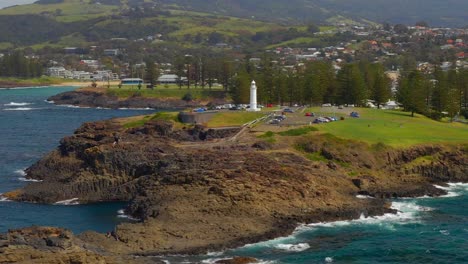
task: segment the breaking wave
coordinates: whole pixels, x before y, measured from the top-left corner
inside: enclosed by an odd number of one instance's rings
[[[124,218],[135,221],[139,221],[139,219],[138,219],[126,214],[125,213],[124,209],[121,209],[117,211],[117,217],[120,218]]]
[[[16,108],[6,108],[2,110],[9,111],[27,111],[41,109],[39,108],[35,108],[23,107],[20,107]]]
[[[18,169],[20,170],[15,170],[14,173],[23,177],[26,176],[26,173],[24,169]]]
[[[275,248],[291,252],[301,252],[306,250],[310,248],[310,245],[307,243],[301,243],[297,244],[279,244],[275,246]]]
[[[455,197],[463,195],[463,193],[464,193],[468,192],[468,183],[448,183],[447,186],[434,185],[436,188],[441,189],[447,191],[447,195],[440,196],[443,197]]]
[[[19,103],[13,102],[11,102],[7,104],[4,104],[4,106],[25,106],[33,104],[31,103],[23,102]]]
[[[79,201],[78,203],[79,198],[74,198],[66,200],[56,202],[56,203],[53,204],[57,205],[79,205]]]
[[[2,193],[0,193],[0,202],[7,202],[12,201],[2,195]]]

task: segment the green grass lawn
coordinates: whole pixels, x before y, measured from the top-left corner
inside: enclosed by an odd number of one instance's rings
[[[0,11],[0,15],[8,15],[31,14],[40,14],[46,12],[53,14],[55,14],[56,10],[59,9],[61,10],[61,14],[55,17],[59,21],[68,22],[85,20],[101,16],[107,15],[112,13],[116,7],[107,5],[90,4],[89,1],[73,0],[67,0],[63,3],[53,4],[35,4],[21,5],[9,8],[1,9]]]
[[[291,40],[267,46],[266,49],[271,49],[273,48],[286,46],[291,45],[295,45],[306,44],[311,45],[311,46],[320,44],[321,41],[320,38],[316,37],[300,37]]]
[[[122,118],[122,126],[125,128],[131,128],[140,127],[142,126],[149,121],[154,120],[158,120],[171,121],[175,124],[180,124],[178,120],[178,112],[159,112],[151,115],[139,116],[135,116],[126,118]]]
[[[240,126],[261,117],[265,115],[265,113],[259,112],[236,111],[228,112],[219,112],[207,123],[208,127],[219,127]]]
[[[423,143],[443,143],[468,144],[468,125],[459,123],[437,122],[421,115],[415,115],[415,117],[411,117],[410,113],[399,111],[383,110],[363,108],[347,108],[333,112],[332,108],[311,108],[306,110],[321,115],[328,115],[345,116],[345,120],[324,124],[317,125],[319,131],[326,132],[342,138],[346,138],[359,140],[374,144],[380,142],[391,146],[402,147]],[[348,112],[355,111],[360,114],[361,118],[350,118]]]
[[[225,93],[223,90],[217,87],[210,90],[207,86],[205,89],[199,88],[195,88],[187,89],[185,86],[180,89],[175,85],[168,86],[167,88],[163,86],[158,86],[153,89],[143,88],[139,89],[136,85],[134,86],[123,86],[121,89],[116,86],[111,86],[111,88],[107,90],[107,93],[117,96],[121,98],[126,98],[137,95],[140,96],[154,98],[167,98],[182,99],[187,93],[191,94],[193,99],[203,100],[204,99],[208,99],[212,97],[223,97]]]

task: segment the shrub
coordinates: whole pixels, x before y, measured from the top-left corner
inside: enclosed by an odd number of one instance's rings
[[[182,101],[183,100],[188,102],[193,100],[193,97],[191,93],[187,93],[182,97]]]

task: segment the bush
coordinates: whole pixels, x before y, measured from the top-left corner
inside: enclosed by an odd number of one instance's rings
[[[301,128],[293,129],[277,133],[280,135],[283,136],[300,136],[308,133],[312,131],[318,131],[318,129],[314,127],[303,127]]]
[[[468,119],[468,109],[463,109],[460,111],[460,115],[463,116],[464,116],[465,119]]]
[[[189,93],[185,94],[182,98],[182,100],[186,101],[188,102],[193,100],[193,97],[191,93]]]
[[[443,115],[441,112],[439,112],[433,111],[435,112],[431,112],[429,115],[429,118],[433,119],[438,121],[442,119]]]

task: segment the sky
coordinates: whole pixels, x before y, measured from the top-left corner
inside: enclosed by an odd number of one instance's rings
[[[2,8],[14,5],[27,4],[32,3],[38,0],[0,0],[0,8]]]

